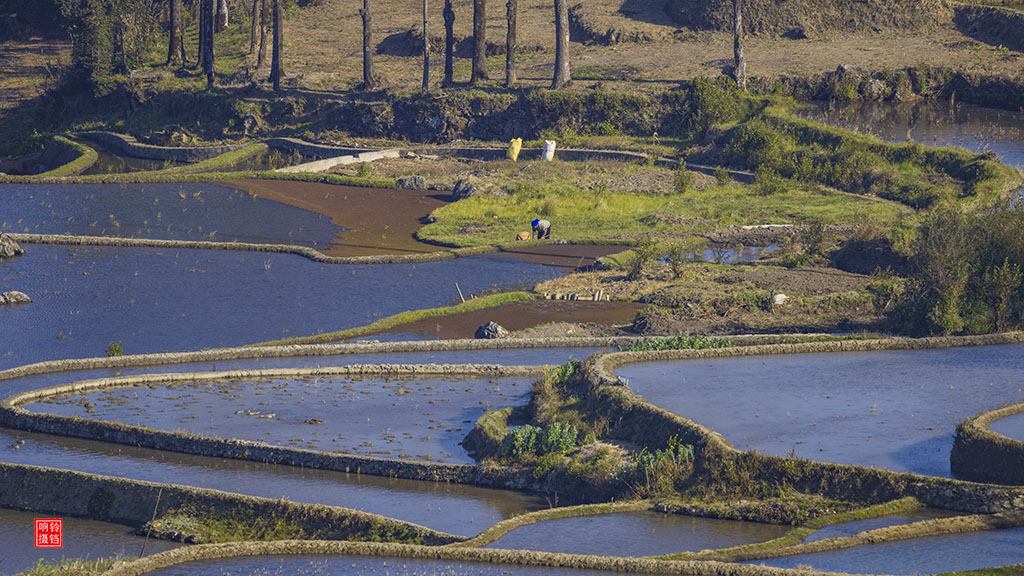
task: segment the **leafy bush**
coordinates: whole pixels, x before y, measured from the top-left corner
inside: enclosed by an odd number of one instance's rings
[[[770,167],[766,165],[760,165],[755,172],[755,183],[760,193],[765,196],[784,193],[786,190],[786,185],[782,177]]]
[[[124,355],[124,350],[121,342],[115,342],[109,344],[106,351],[106,355],[109,357],[116,357]]]
[[[692,464],[694,455],[693,446],[683,443],[676,435],[669,439],[667,448],[649,452],[646,448],[632,454],[629,462],[617,471],[616,479],[626,484],[637,497],[648,497],[660,494],[668,494],[676,488],[676,483],[687,479],[693,468]]]
[[[684,247],[679,244],[673,244],[668,249],[666,253],[666,258],[672,272],[673,279],[678,279],[682,276],[683,266],[686,260],[687,253]]]
[[[579,444],[579,433],[577,428],[570,424],[562,422],[556,422],[542,427],[533,426],[528,424],[508,432],[503,440],[501,451],[503,457],[516,461],[520,461],[527,457],[540,457],[552,454],[557,455],[563,455],[575,449]]]
[[[677,193],[683,194],[690,190],[693,185],[695,178],[694,174],[685,168],[683,164],[676,173],[674,180],[674,187]]]
[[[723,151],[723,156],[727,162],[755,170],[763,166],[776,170],[783,162],[783,152],[785,148],[785,139],[777,130],[762,120],[751,120],[736,129]]]
[[[717,166],[715,169],[713,174],[716,180],[716,183],[720,186],[724,186],[728,185],[731,181],[731,177],[729,173],[725,168],[721,166]]]
[[[658,256],[658,248],[656,243],[647,236],[639,241],[633,249],[633,255],[628,264],[627,280],[638,280],[644,271]]]
[[[617,349],[621,352],[644,351],[697,349],[714,349],[731,347],[732,343],[728,339],[709,337],[698,335],[685,334],[677,336],[644,338]]]
[[[714,125],[737,120],[741,112],[742,97],[735,83],[726,79],[711,80],[704,78],[694,78],[690,84],[687,101],[684,112],[689,130],[693,135],[704,135]]]

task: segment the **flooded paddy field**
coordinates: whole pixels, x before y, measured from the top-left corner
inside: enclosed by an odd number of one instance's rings
[[[347,575],[352,576],[419,576],[428,574],[438,576],[605,576],[614,572],[563,568],[520,566],[513,565],[381,557],[341,556],[267,556],[261,557],[237,558],[184,564],[151,572],[149,576],[307,576]]]
[[[331,223],[328,217],[311,211],[252,196],[244,191],[209,183],[142,184],[77,184],[43,185],[14,184],[4,185],[6,210],[0,220],[0,231],[20,233],[57,234],[194,241],[235,242],[266,244],[284,244],[326,248],[343,228]]]
[[[995,421],[990,425],[990,429],[997,433],[1020,441],[1024,441],[1024,413],[1011,416]]]
[[[852,548],[766,560],[753,561],[746,563],[786,568],[809,566],[816,570],[862,574],[929,574],[971,570],[1009,565],[1024,562],[1024,528],[925,537],[902,541],[857,546]]]
[[[63,518],[63,532],[64,540],[62,548],[34,548],[34,519],[53,517],[44,513],[20,511],[0,508],[0,574],[16,574],[28,570],[40,560],[53,564],[64,558],[94,559],[120,555],[137,558],[143,550],[145,536],[136,536],[131,528],[121,525],[67,517]],[[175,548],[181,544],[151,539],[145,545],[145,553],[149,555]]]
[[[949,459],[957,421],[1008,403],[1024,401],[1024,345],[1007,345],[931,350],[779,355],[640,364],[620,368],[617,373],[628,380],[629,387],[655,404],[714,429],[740,449],[845,464],[867,465],[896,471],[950,477]]]
[[[782,536],[789,528],[784,526],[649,512],[632,512],[549,520],[518,527],[485,548],[520,549],[536,551],[611,556],[652,556],[688,551],[723,548],[770,540]]]
[[[554,268],[508,259],[477,257],[413,264],[361,265],[322,264],[294,255],[245,252],[140,248],[75,247],[31,245],[25,255],[0,264],[0,289],[26,292],[35,302],[0,309],[0,321],[3,325],[0,369],[51,359],[102,356],[111,342],[121,342],[126,354],[224,347],[357,327],[403,311],[448,305],[458,300],[456,281],[466,297],[486,291],[524,289],[563,274]]]
[[[305,380],[234,381],[177,384],[108,389],[82,395],[63,396],[24,406],[29,410],[223,438],[235,438],[336,453],[453,463],[475,463],[459,444],[486,410],[527,404],[533,379],[356,379],[315,377]]]
[[[457,484],[427,482],[189,455],[86,440],[0,429],[0,460],[8,463],[50,467],[135,480],[183,485],[269,498],[283,498],[296,502],[347,507],[411,522],[440,531],[472,537],[499,521],[521,514],[549,507],[543,496]]]
[[[934,508],[920,508],[915,510],[877,517],[829,525],[816,531],[805,538],[803,542],[812,542],[820,540],[851,536],[866,531],[887,527],[909,524],[921,521],[957,516],[958,512]]]

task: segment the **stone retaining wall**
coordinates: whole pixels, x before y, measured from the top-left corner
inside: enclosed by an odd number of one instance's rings
[[[783,344],[717,349],[610,353],[587,360],[584,372],[587,384],[608,421],[612,423],[611,434],[653,447],[659,447],[674,434],[694,445],[696,455],[695,470],[706,482],[736,485],[763,483],[780,486],[792,486],[797,490],[839,499],[875,503],[912,495],[928,505],[967,512],[987,514],[1024,509],[1024,489],[981,484],[957,480],[890,472],[874,468],[782,458],[737,450],[720,435],[697,423],[656,406],[628,389],[613,372],[615,368],[634,363],[771,354],[881,350],[900,350],[1018,343],[1024,340],[1023,332],[987,336],[819,342],[799,344]]]
[[[951,469],[957,476],[975,481],[1015,485],[1024,485],[1024,442],[991,431],[990,426],[993,422],[1011,416],[1024,413],[1024,403],[1018,403],[982,413],[973,418],[967,419],[958,426],[951,455]]]
[[[265,139],[262,142],[273,148],[296,152],[308,156],[315,156],[323,158],[349,155],[356,156],[365,152],[373,151],[374,149],[335,146],[313,143],[299,139],[291,138],[276,137]]]
[[[137,142],[132,136],[107,132],[88,132],[81,134],[81,136],[101,143],[125,155],[147,159],[164,161],[168,160],[185,163],[192,163],[213,158],[222,154],[236,150],[245,146],[244,144],[221,145],[196,147],[167,147],[144,144]]]
[[[184,509],[207,511],[211,513],[236,514],[294,522],[307,534],[319,534],[321,538],[344,538],[383,532],[407,542],[414,541],[444,545],[464,539],[406,522],[341,507],[293,503],[285,500],[245,496],[214,490],[117,478],[34,466],[0,463],[0,506],[55,515],[81,517],[137,527],[144,525],[156,515]]]
[[[64,394],[79,394],[106,388],[239,379],[259,379],[346,376],[406,377],[428,375],[480,378],[541,376],[543,367],[480,365],[356,365],[310,369],[291,369],[136,375],[76,382],[17,394],[0,400],[0,426],[21,430],[181,453],[275,464],[437,482],[448,482],[506,489],[543,491],[547,488],[528,471],[514,471],[498,467],[483,468],[471,465],[430,463],[417,461],[333,454],[320,451],[272,445],[255,441],[218,438],[80,418],[30,412],[18,406]]]

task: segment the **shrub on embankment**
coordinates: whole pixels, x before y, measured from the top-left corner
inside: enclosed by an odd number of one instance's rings
[[[951,469],[958,477],[974,481],[1013,485],[1024,485],[1024,442],[996,433],[990,429],[990,425],[995,421],[1024,412],[1024,404],[1013,404],[969,418],[958,424],[951,456]]]

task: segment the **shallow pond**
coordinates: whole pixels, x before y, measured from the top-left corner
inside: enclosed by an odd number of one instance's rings
[[[172,184],[150,183],[120,185],[100,184],[49,185],[10,184],[1,186],[5,196],[5,215],[0,218],[0,230],[19,233],[59,234],[175,240],[286,244],[325,248],[342,228],[331,223],[330,217],[262,198],[256,198],[243,191],[207,183],[182,183]]]
[[[135,535],[131,528],[121,525],[67,517],[63,518],[63,534],[64,540],[62,548],[34,548],[34,518],[62,518],[58,515],[19,511],[0,508],[0,574],[15,574],[26,570],[41,560],[53,564],[64,558],[95,559],[119,555],[138,557],[143,548],[145,538]],[[180,546],[176,543],[151,539],[145,546],[146,554],[153,554]]]
[[[487,546],[487,548],[522,549],[538,551],[611,556],[651,556],[690,551],[724,548],[769,540],[782,536],[789,528],[783,526],[650,512],[634,512],[549,520],[519,527]]]
[[[302,380],[230,381],[108,389],[82,395],[64,396],[25,406],[29,410],[216,437],[238,439],[345,454],[454,463],[475,463],[459,444],[486,410],[527,404],[533,379],[356,379],[319,377]]]
[[[806,564],[818,570],[862,574],[928,574],[971,570],[1008,565],[1024,562],[1024,528],[1012,529],[927,537],[903,541],[859,546],[847,549],[750,562],[747,564],[762,564],[775,567],[794,568]]]
[[[630,387],[653,403],[715,429],[741,450],[846,464],[856,464],[936,476],[950,476],[949,459],[957,421],[1006,403],[1024,401],[1024,344],[933,350],[781,355],[640,364],[621,368],[616,372],[627,380]]]
[[[340,556],[264,556],[189,563],[152,572],[152,576],[319,576],[337,575],[364,576],[420,576],[425,575],[448,576],[605,576],[613,572],[544,567],[535,567],[480,563],[380,557]]]
[[[149,159],[123,155],[115,152],[111,149],[94,141],[90,141],[85,144],[97,152],[97,161],[80,175],[103,175],[162,170],[183,164],[170,160],[163,160]]]
[[[989,426],[995,432],[1017,440],[1024,441],[1024,413],[997,420]]]
[[[547,501],[540,496],[457,484],[425,482],[383,477],[188,455],[99,442],[0,429],[0,462],[50,467],[136,480],[201,487],[248,495],[353,508],[411,522],[445,532],[473,536],[502,520],[523,513],[548,507]]]
[[[827,539],[851,536],[862,532],[881,528],[908,524],[921,521],[955,516],[959,514],[953,511],[931,508],[920,508],[911,511],[873,518],[858,520],[826,526],[809,535],[803,542],[810,542]]]
[[[562,274],[553,268],[507,259],[476,257],[415,264],[361,265],[322,264],[295,255],[205,250],[51,246],[33,245],[26,254],[0,264],[0,291],[18,290],[30,295],[34,303],[0,308],[0,369],[50,359],[103,356],[111,342],[121,342],[126,354],[224,347],[362,326],[403,311],[448,305],[459,299],[454,283],[458,283],[466,297],[485,291],[527,288]]]

